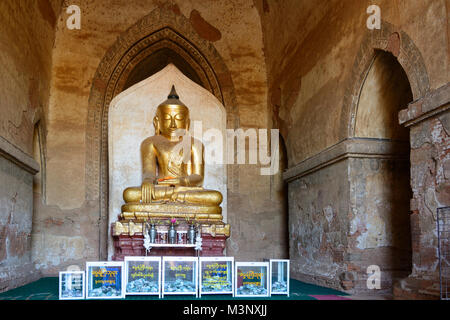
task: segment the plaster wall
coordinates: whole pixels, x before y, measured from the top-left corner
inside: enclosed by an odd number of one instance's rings
[[[445,1],[290,1],[255,1],[261,17],[269,87],[268,104],[273,111],[272,120],[275,126],[279,127],[286,142],[288,158],[289,204],[290,251],[296,277],[353,292],[365,290],[366,268],[370,260],[375,262],[388,272],[382,289],[392,288],[392,280],[402,276],[398,271],[409,262],[393,258],[397,240],[386,235],[391,232],[385,227],[388,220],[398,225],[408,223],[409,202],[407,177],[408,165],[396,158],[409,158],[403,147],[396,150],[383,150],[353,155],[346,153],[347,165],[343,165],[340,157],[326,161],[340,161],[332,165],[334,169],[326,181],[320,172],[330,170],[329,162],[316,161],[332,154],[333,149],[355,137],[367,137],[367,143],[378,141],[382,144],[394,140],[407,141],[409,132],[398,126],[397,113],[414,99],[418,99],[428,90],[435,90],[449,82],[448,5]],[[321,240],[326,247],[328,238],[303,240],[301,247],[305,248],[301,254],[296,253],[298,241],[293,235],[308,235],[310,229],[301,226],[310,203],[307,193],[335,194],[337,188],[344,190],[348,198],[342,200],[344,213],[340,215],[341,223],[349,229],[340,229],[341,236],[347,233],[347,240],[334,243],[331,247],[345,246],[342,263],[335,263],[327,250],[318,250]],[[382,37],[383,30],[390,30],[407,35],[412,43],[390,41],[384,49],[396,55],[403,54],[413,56],[409,51],[414,44],[419,53],[412,61],[400,60],[405,70],[422,58],[424,67],[408,69],[407,76],[410,83],[420,77],[422,91],[412,86],[413,96],[409,98],[403,93],[408,87],[397,85],[396,65],[380,66],[381,60],[374,59],[371,70],[358,68],[362,53],[375,56],[375,51],[366,40],[371,37],[377,41]],[[380,6],[383,29],[379,33],[368,30],[366,22],[370,15],[365,11],[372,4]],[[422,176],[426,170],[422,167],[415,169],[411,153],[411,182],[414,186],[414,175]],[[320,203],[316,210],[319,221],[325,221],[327,203]],[[426,224],[430,229],[417,231],[419,238],[435,239],[431,232],[431,224]],[[356,114],[345,114],[351,103],[358,105]],[[401,206],[402,218],[393,210],[395,202]],[[349,96],[347,89],[355,84],[361,86]],[[334,179],[345,179],[346,183],[336,187]],[[351,132],[351,115],[356,118],[355,130]],[[408,234],[404,229],[399,235],[407,243]],[[402,172],[400,185],[394,187],[391,179],[399,179]],[[307,178],[312,181],[305,185],[299,182]],[[436,246],[430,245],[430,251],[436,252]],[[391,167],[403,169],[393,173]],[[320,224],[318,232],[326,229]],[[306,167],[311,171],[300,172]],[[410,258],[416,257],[414,250]]]
[[[33,2],[21,0],[15,1],[1,1],[0,8],[0,65],[2,69],[2,76],[0,80],[0,94],[2,98],[0,102],[0,135],[26,153],[32,156],[33,148],[32,141],[34,124],[48,106],[51,72],[51,56],[54,39],[54,31],[56,20],[55,11],[59,11],[57,1],[44,0],[39,2]]]
[[[261,16],[268,78],[269,96],[268,104],[274,109],[274,121],[279,124],[280,129],[286,141],[289,163],[289,167],[293,166],[345,138],[347,134],[339,130],[342,110],[348,106],[343,105],[346,88],[354,79],[352,75],[353,66],[363,39],[370,32],[365,24],[369,16],[365,11],[373,3],[381,8],[381,19],[391,24],[408,35],[421,53],[429,79],[430,89],[436,89],[449,81],[448,9],[445,0],[432,1],[333,1],[313,2],[304,0],[275,2],[269,1],[255,1]]]
[[[33,176],[4,157],[0,156],[0,191],[0,291],[4,291],[21,285],[38,277],[34,274],[34,267],[31,261],[31,241],[33,198],[32,188]]]
[[[0,81],[0,150],[0,292],[22,285],[39,277],[39,272],[36,272],[32,263],[32,244],[33,186],[33,175],[39,169],[39,165],[33,160],[33,134],[35,123],[40,120],[45,127],[45,112],[48,108],[51,72],[51,59],[57,13],[60,7],[59,1],[46,0],[40,1],[5,0],[0,2],[0,67],[2,75]]]
[[[289,244],[292,276],[308,283],[316,283],[329,287],[340,288],[339,276],[344,270],[344,254],[348,244],[347,234],[349,229],[349,222],[348,217],[349,205],[348,201],[350,189],[348,166],[348,160],[344,160],[326,167],[291,182],[288,187],[289,205]]]
[[[410,103],[413,99],[408,79],[404,71],[393,55],[385,52],[379,51],[372,65],[364,82],[359,99],[356,117],[355,136],[368,138],[387,139],[402,141],[408,141],[409,138],[408,129],[398,124],[398,112]]]

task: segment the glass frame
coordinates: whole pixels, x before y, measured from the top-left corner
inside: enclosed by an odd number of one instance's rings
[[[235,297],[269,297],[270,290],[269,289],[270,282],[269,281],[270,267],[270,263],[268,262],[235,262],[235,275],[234,273],[235,278],[234,285]],[[266,267],[265,282],[266,280],[267,286],[267,292],[266,294],[256,295],[238,294],[238,268],[240,267]]]
[[[125,295],[158,295],[159,299],[161,296],[161,265],[162,267],[161,261],[161,257],[156,257],[136,256],[125,256],[124,258],[125,270]],[[143,262],[147,261],[158,262],[158,276],[157,280],[158,286],[158,291],[156,292],[128,292],[129,270],[129,262]]]
[[[114,261],[98,261],[96,262],[86,262],[86,299],[121,299],[125,298],[125,279],[124,275],[125,271],[125,267],[124,262]],[[92,275],[89,269],[91,267],[120,267],[121,269],[120,277],[121,291],[121,296],[104,296],[98,297],[90,296],[89,283]]]
[[[198,278],[199,296],[200,298],[202,294],[232,294],[232,297],[234,297],[234,283],[235,279],[234,274],[234,257],[199,257],[198,267],[199,271]],[[207,292],[202,290],[203,285],[202,284],[203,281],[202,276],[202,262],[223,262],[221,261],[230,262],[231,262],[231,281],[232,285],[231,287],[231,291],[227,291],[213,292],[209,291]]]
[[[164,297],[164,295],[195,295],[196,299],[198,296],[198,257],[170,256],[162,256],[162,283],[161,296]],[[194,285],[195,283],[195,291],[183,292],[165,292],[166,273],[165,271],[167,262],[194,262],[194,270],[192,270],[193,274],[195,278]]]
[[[269,280],[270,288],[270,295],[287,295],[289,298],[290,286],[290,260],[288,259],[271,259],[269,260],[270,264]],[[286,277],[287,283],[287,292],[272,292],[272,280],[273,282],[272,275],[272,263],[276,263],[279,262],[286,263],[287,265],[287,273]]]
[[[59,274],[59,300],[76,300],[85,299],[85,275],[85,271],[60,271]],[[62,294],[62,281],[63,275],[81,275],[82,279],[82,296],[80,297],[63,297]]]

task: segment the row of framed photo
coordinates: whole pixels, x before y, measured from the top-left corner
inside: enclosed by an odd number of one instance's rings
[[[194,295],[198,297],[207,294],[214,294],[231,295],[235,297],[265,297],[280,294],[289,296],[289,259],[272,259],[262,262],[235,262],[233,257],[125,257],[123,262],[114,261],[86,262],[86,271],[60,271],[59,276],[59,299],[121,299],[128,295],[157,295],[160,299],[167,295]]]

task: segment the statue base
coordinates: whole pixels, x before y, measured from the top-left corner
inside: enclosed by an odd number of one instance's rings
[[[114,254],[111,260],[118,261],[123,261],[125,256],[197,256],[197,254],[200,256],[224,256],[223,252],[225,247],[227,237],[218,235],[213,237],[209,234],[202,234],[202,250],[197,251],[193,248],[183,248],[173,247],[165,248],[153,247],[150,251],[146,253],[146,250],[143,245],[144,241],[144,236],[141,234],[136,234],[132,236],[127,235],[113,236],[114,246]]]
[[[204,208],[174,204],[157,204],[154,209],[158,209],[152,212],[141,211],[133,212],[123,212],[118,217],[118,221],[111,224],[111,231],[114,247],[114,253],[112,260],[122,261],[126,256],[223,256],[227,238],[230,236],[230,225],[223,223],[221,212],[207,212]],[[197,225],[200,234],[202,238],[202,250],[195,250],[194,246],[187,246],[179,245],[166,247],[168,240],[162,236],[167,236],[167,232],[169,223],[172,218],[176,219],[178,224],[177,229],[179,238],[184,240],[177,242],[185,245],[189,222]],[[164,247],[153,246],[147,253],[144,244],[144,235],[147,223],[152,223],[156,224],[157,234],[157,244],[164,244]]]

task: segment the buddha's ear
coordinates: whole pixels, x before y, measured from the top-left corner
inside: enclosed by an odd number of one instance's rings
[[[188,133],[190,126],[190,119],[188,119],[187,122],[186,126],[186,130]]]
[[[159,135],[160,133],[159,119],[156,115],[153,120],[153,124],[155,129],[155,135]]]

